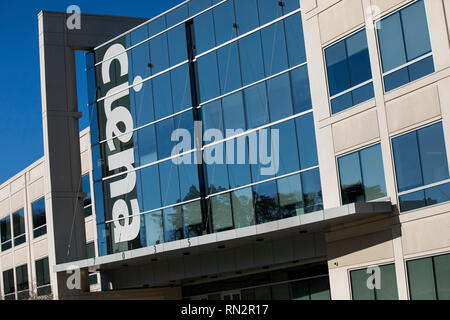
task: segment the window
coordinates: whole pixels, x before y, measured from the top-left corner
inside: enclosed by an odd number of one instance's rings
[[[409,261],[407,263],[407,267],[409,286],[410,296],[411,300],[450,300],[450,254],[449,254]]]
[[[169,12],[165,15],[166,17],[167,23],[167,27],[170,27],[188,18],[188,5],[186,4],[181,6],[176,9]]]
[[[288,58],[290,67],[293,67],[302,63],[306,62],[306,57],[305,46],[303,36],[303,30],[302,21],[300,13],[299,13],[285,19],[286,39],[287,43]]]
[[[214,98],[220,96],[219,76],[217,64],[217,55],[215,51],[198,58],[197,63],[200,98],[201,102],[205,102]]]
[[[41,198],[41,199],[32,203],[33,228],[33,238],[37,238],[47,233],[46,226],[46,217],[45,202],[45,198]]]
[[[172,160],[170,160],[159,164],[160,178],[161,191],[162,205],[163,207],[175,204],[180,202],[179,176],[178,173],[178,166],[173,163]]]
[[[10,216],[8,216],[1,220],[0,221],[1,244],[1,250],[4,251],[11,249],[12,245],[11,235],[11,231]]]
[[[159,184],[159,174],[157,165],[153,165],[142,169],[137,172],[137,176],[140,177],[140,184],[138,182],[138,192],[141,191],[142,193],[140,198],[142,198],[142,203],[140,203],[140,207],[144,212],[160,208],[161,206],[161,198]],[[141,186],[141,190],[139,190],[139,186]]]
[[[296,114],[304,112],[312,108],[312,103],[311,99],[309,79],[307,66],[303,66],[295,69],[290,72],[291,77],[292,89],[292,95],[294,107],[294,113]]]
[[[35,263],[36,271],[37,293],[38,296],[42,296],[51,294],[50,278],[48,257],[46,257],[46,258],[38,260]]]
[[[332,113],[334,114],[342,111],[373,98],[374,94],[371,69],[365,28],[364,29],[325,49],[325,54],[330,98]]]
[[[450,201],[450,177],[442,124],[440,122],[398,137],[392,140],[396,173],[400,204],[400,210],[404,212],[444,202]]]
[[[167,32],[168,37],[169,53],[170,66],[174,66],[182,62],[187,60],[187,52],[186,33],[185,26],[186,25],[182,24],[172,29]]]
[[[138,130],[135,133],[135,141],[134,145],[135,149],[135,154],[136,166],[143,166],[157,161],[157,152],[155,128],[155,125],[151,125]]]
[[[291,176],[278,180],[277,183],[279,200],[283,218],[291,217],[303,214],[304,210],[302,190],[300,176],[299,174]]]
[[[219,195],[214,197],[210,199],[210,205],[212,214],[213,228],[214,232],[219,232],[233,229],[233,222],[231,206],[230,195],[229,193],[227,194]]]
[[[225,94],[241,87],[240,69],[238,49],[237,46],[237,41],[230,44],[217,50],[218,66],[219,71],[220,87],[221,94]]]
[[[153,98],[152,85],[151,87],[152,81],[148,80],[143,83],[136,86],[142,85],[142,89],[140,91],[130,90],[130,103],[132,114],[134,115],[136,127],[140,127],[154,121]]]
[[[91,286],[94,285],[98,284],[98,277],[97,273],[91,273],[93,274],[89,274],[89,283]]]
[[[264,62],[265,68],[265,73],[266,77],[276,74],[288,68],[287,54],[284,27],[283,21],[280,21],[265,28],[261,30],[262,41]]]
[[[158,212],[154,212],[144,215],[143,217],[145,228],[145,233],[141,232],[142,241],[144,247],[156,245],[164,242],[164,232],[162,215],[161,211],[156,211]]]
[[[386,193],[385,177],[380,144],[378,144],[339,158],[338,160],[342,199],[343,205],[358,202],[367,202],[385,197]]]
[[[170,74],[171,73],[167,72],[153,79],[152,80],[154,101],[155,117],[156,120],[161,119],[173,114],[173,110],[171,94],[171,85]]]
[[[277,185],[276,181],[272,181],[260,184],[253,187],[255,205],[255,209],[257,224],[261,224],[271,222],[280,219],[280,213],[279,206]]]
[[[181,207],[174,207],[163,210],[164,222],[164,232],[165,242],[169,242],[178,240],[183,239],[183,223],[182,212]]]
[[[261,42],[261,37],[260,30],[239,40],[239,47],[241,66],[242,80],[244,86],[248,85],[264,78],[264,67],[262,51]],[[237,1],[240,3],[247,3],[247,1]]]
[[[191,95],[190,78],[189,73],[188,66],[189,65],[185,64],[171,71],[172,91],[172,98],[174,113],[176,113],[186,109],[192,106],[191,99]]]
[[[253,203],[253,199],[252,188],[247,188],[243,189],[237,190],[231,193],[233,211],[233,215],[234,223],[235,228],[241,228],[250,226],[255,224],[255,217]]]
[[[269,123],[269,115],[267,95],[266,87],[266,83],[264,82],[257,85],[248,88],[244,90],[245,106],[246,111],[247,127],[248,130],[252,129],[257,128],[266,124]]]
[[[427,20],[425,10],[424,1],[420,0],[383,19],[377,23],[378,33],[378,39],[382,62],[385,90],[387,92],[423,77],[435,71],[432,53]]]
[[[325,277],[319,277],[306,280],[303,280],[291,283],[291,296],[293,300],[331,300],[330,288],[329,281],[329,277],[327,276]]]
[[[154,75],[168,68],[169,66],[168,42],[167,37],[167,33],[164,33],[150,40],[150,61],[152,73]]]
[[[249,0],[241,1],[237,0],[239,1],[235,1],[236,21],[238,27],[238,31],[240,35],[244,34],[258,27],[259,23],[257,7],[257,0]]]
[[[183,215],[184,233],[184,238],[190,238],[200,236],[203,234],[203,226],[202,213],[201,208],[200,201],[196,201],[182,206]]]
[[[24,300],[28,299],[29,295],[29,291],[28,272],[27,266],[26,264],[15,268],[17,269],[16,270],[16,280],[17,292],[18,300]]]
[[[320,178],[320,174],[319,169],[315,169],[307,171],[301,173],[302,186],[304,203],[304,212],[305,214],[314,212],[319,211],[323,209],[322,192]]]
[[[26,242],[25,228],[24,209],[20,209],[20,210],[14,213],[13,214],[13,227],[14,245],[17,246]]]
[[[298,140],[298,144],[300,160],[300,169],[303,170],[318,166],[318,160],[316,140],[315,129],[314,122],[313,113],[309,113],[295,120]]]
[[[380,274],[376,274],[377,270],[376,268],[366,268],[350,272],[350,277],[352,292],[352,300],[398,300],[398,293],[395,266],[394,264],[390,264],[379,267]],[[376,283],[377,279],[379,279],[380,283]]]
[[[92,215],[92,204],[91,195],[90,180],[90,176],[91,175],[87,174],[82,177],[82,189],[86,194],[86,196],[83,201],[84,205],[84,217],[88,217]]]
[[[214,26],[216,38],[216,45],[219,45],[228,41],[236,37],[236,29],[234,26],[235,22],[233,1],[230,0],[218,6],[213,9],[214,19]]]
[[[95,258],[96,254],[95,253],[95,242],[92,241],[92,242],[87,243],[86,246],[87,254],[87,258],[90,259]]]
[[[270,117],[270,121],[273,122],[289,117],[293,114],[292,102],[291,93],[289,73],[285,73],[281,75],[271,79],[267,81],[268,93],[269,107]]]
[[[15,270],[12,269],[5,271],[3,273],[3,287],[4,299],[7,300],[15,300],[15,292],[14,275],[14,271]]]
[[[194,26],[196,46],[196,55],[200,54],[214,47],[215,47],[215,39],[213,19],[213,15],[212,10],[209,10],[194,18]]]

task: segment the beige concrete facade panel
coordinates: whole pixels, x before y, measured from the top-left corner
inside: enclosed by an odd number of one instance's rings
[[[10,203],[9,199],[7,199],[1,202],[0,203],[0,219],[1,219],[9,215],[10,213]]]
[[[44,180],[45,179],[41,178],[40,179],[32,183],[29,187],[29,192],[30,202],[33,202],[43,197],[45,191]]]
[[[43,237],[38,241],[33,244],[33,247],[34,259],[37,260],[41,258],[47,257],[49,253],[48,248],[48,244],[47,237]]]
[[[25,194],[24,190],[23,190],[11,196],[11,211],[14,212],[25,207]]]
[[[379,139],[380,135],[378,123],[377,110],[372,109],[349,118],[337,123],[333,124],[333,136],[335,151],[337,153],[374,140]]]
[[[337,268],[331,269],[330,267],[329,272],[329,276],[332,281],[330,281],[330,291],[332,300],[350,300],[351,298],[350,286],[348,276],[347,268]]]
[[[303,12],[308,12],[316,8],[317,6],[317,0],[301,0],[301,8]]]
[[[330,271],[335,268],[339,267],[350,266],[381,260],[394,258],[392,239],[392,234],[391,230],[385,230],[356,237],[328,243],[327,250]]]
[[[446,214],[430,217],[423,219],[409,222],[402,224],[402,241],[404,254],[409,255],[431,250],[442,249],[450,249],[450,214]]]
[[[321,180],[321,184],[323,193],[323,203],[325,209],[337,207],[340,205],[340,197],[339,192],[340,188],[337,173],[337,166],[334,152],[332,128],[329,126],[322,129],[317,129],[317,122],[316,125],[316,132],[318,147],[318,156],[320,168]]]
[[[439,97],[438,88],[436,85],[432,85],[425,88],[421,89],[389,102],[386,105],[389,130],[390,133],[394,133],[427,120],[432,119],[441,115],[441,111]]]
[[[18,178],[19,179],[14,180],[11,184],[11,194],[12,194],[24,188],[25,186],[25,179],[24,175],[23,175]]]
[[[448,39],[450,39],[450,0],[444,0],[444,6],[446,21],[448,34],[447,35]]]
[[[2,256],[1,259],[2,271],[5,271],[10,269],[14,267],[14,258],[13,253],[10,252]]]
[[[361,0],[342,0],[319,14],[319,18],[320,32],[322,44],[326,44],[342,36],[342,34],[346,33],[364,24],[365,23],[364,16],[364,11]]]
[[[380,11],[379,13],[382,14],[386,13],[388,11],[393,8],[395,8],[404,4],[408,2],[408,0],[407,1],[403,0],[371,0],[371,4],[375,7],[378,7]]]
[[[95,235],[95,230],[96,224],[94,220],[93,219],[89,219],[86,223],[86,242],[90,242],[95,240],[96,236]]]
[[[2,201],[8,198],[9,196],[9,185],[8,185],[4,186],[4,187],[0,189],[0,201]]]
[[[448,35],[445,31],[447,26],[444,8],[442,0],[425,0],[426,13],[427,17],[430,37],[434,60],[435,67],[436,71],[439,71],[449,67],[450,65],[450,47]]]
[[[39,165],[29,171],[30,178],[29,176],[30,181],[28,182],[32,182],[43,177],[44,175],[44,165],[45,164],[41,163]]]
[[[20,266],[28,263],[28,247],[24,247],[14,251],[14,260],[15,266]]]
[[[439,82],[438,88],[439,90],[439,96],[440,102],[443,107],[441,108],[442,114],[443,127],[445,140],[446,141],[447,157],[450,161],[450,89],[449,91],[450,85],[450,77],[449,77]]]
[[[81,161],[82,173],[83,175],[89,172],[90,168],[89,156],[88,152],[83,152],[81,155]]]

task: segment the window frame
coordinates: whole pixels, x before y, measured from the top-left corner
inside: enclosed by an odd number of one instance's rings
[[[404,259],[404,263],[406,278],[408,300],[414,301],[415,300],[411,300],[411,295],[410,280],[408,270],[408,262],[411,262],[424,259],[431,259],[432,261],[433,269],[433,273],[434,283],[433,283],[436,295],[436,298],[438,298],[437,289],[436,282],[437,284],[436,275],[434,264],[434,258],[441,257],[441,256],[450,255],[450,251],[442,251],[444,252],[434,253],[430,253],[425,255],[407,258]],[[440,299],[436,299],[437,302]]]
[[[380,268],[386,266],[393,265],[395,269],[396,264],[395,260],[393,261],[389,261],[383,260],[383,262],[370,264],[370,265],[366,264],[361,266],[349,268],[347,271],[348,286],[350,293],[350,300],[355,301],[353,295],[353,288],[351,278],[351,272],[367,269],[373,267],[378,267]],[[400,299],[398,281],[397,283],[397,294],[399,299],[398,300]],[[396,282],[397,280],[397,272],[395,272]],[[375,299],[374,301],[381,301],[383,300],[379,300]],[[405,261],[405,267],[406,265],[406,259]]]
[[[402,132],[390,137],[391,159],[393,166],[394,179],[395,183],[396,191],[395,189],[398,206],[400,206],[400,201],[400,197],[417,192],[426,190],[435,187],[443,185],[450,183],[450,178],[445,180],[422,186],[408,190],[400,192],[399,193],[398,188],[397,171],[395,162],[393,140],[404,135],[419,131],[419,130],[441,123],[443,124],[443,118],[433,121],[429,123],[424,124],[418,127]],[[405,211],[400,211],[400,207],[399,208],[400,214],[405,214],[415,212],[426,208],[430,208],[450,203],[450,200],[445,202],[439,203],[427,206],[421,207],[416,209]],[[447,164],[450,172],[450,159],[448,156],[448,150],[447,146],[449,145],[446,138],[445,131],[444,129],[443,132],[444,145],[446,148]]]
[[[381,140],[380,141],[371,143],[363,146],[355,150],[336,155],[335,160],[337,170],[337,174],[340,193],[339,191],[340,202],[342,206],[343,204],[342,190],[341,179],[341,174],[339,168],[339,159],[346,156],[350,155],[354,153],[358,153],[364,150],[368,149],[377,145],[380,145],[381,153],[381,157],[383,161],[383,158]],[[375,202],[389,198],[388,194],[385,195],[387,196],[364,202]],[[363,180],[362,170],[361,165],[361,158],[359,154],[359,156],[361,179]],[[386,177],[386,170],[384,169],[384,172],[385,188],[387,188]],[[382,164],[384,168],[384,164],[384,163],[382,160]],[[363,185],[363,181],[361,181],[362,183]],[[387,189],[386,192],[387,194]]]
[[[374,83],[374,77],[371,63],[370,54],[370,49],[368,44],[367,29],[366,25],[365,25],[357,29],[346,34],[338,40],[331,43],[322,48],[323,59],[326,81],[328,97],[328,103],[330,115],[333,116],[340,114],[372,100],[375,99],[375,91],[374,93],[374,97],[363,102],[356,104],[341,111],[333,113],[332,106],[332,100],[333,100],[363,87],[369,84]],[[367,48],[369,52],[369,64],[371,71],[372,75],[371,79],[349,88],[335,95],[331,96],[330,89],[328,72],[327,67],[326,50],[339,43],[357,34],[364,30],[366,34]],[[348,60],[348,57],[345,58]]]
[[[33,230],[33,239],[36,239],[46,235],[47,233],[47,219],[46,212],[47,214],[46,205],[45,196],[43,196],[31,202],[31,217]],[[45,224],[41,225],[37,227],[34,226],[34,219],[33,221],[34,215],[33,208],[33,204],[36,203],[42,200],[44,201],[44,208]],[[45,228],[45,233],[44,233],[40,235],[36,236],[36,231]]]
[[[424,0],[415,0],[411,2],[403,5],[389,12],[383,16],[378,18],[373,21],[373,25],[375,26],[375,35],[377,48],[377,52],[380,69],[382,83],[384,95],[404,87],[410,84],[418,81],[437,72],[435,71],[425,76],[415,80],[406,83],[400,86],[390,90],[386,91],[385,81],[385,77],[396,72],[415,64],[430,57],[434,57],[433,48],[433,44],[431,41],[431,34],[429,31],[429,21],[426,10],[426,5]],[[427,23],[430,41],[430,46],[431,50],[430,52],[410,61],[391,70],[386,72],[383,71],[383,65],[380,47],[380,40],[376,26],[383,20],[418,2],[419,1],[424,1],[425,11],[425,16]],[[403,23],[401,20],[402,36],[403,34]],[[434,58],[433,63],[434,67],[436,66]],[[405,42],[402,43],[403,47],[405,48]]]
[[[9,240],[7,240],[3,242],[2,243],[0,239],[1,252],[5,252],[12,249],[14,241],[12,223],[11,214],[10,214],[0,219],[0,223],[1,223],[5,220],[9,220]],[[10,243],[10,247],[6,249],[3,249],[3,245]],[[1,230],[0,232],[1,234]]]
[[[12,232],[12,239],[15,247],[25,244],[27,242],[27,238],[26,233],[27,235],[26,221],[25,212],[25,208],[20,208],[22,209],[17,210],[11,214],[12,219],[12,227],[13,225]],[[18,235],[16,235],[14,229],[14,225],[15,215],[19,215],[19,217],[21,212],[22,214],[24,232]],[[21,238],[24,238],[23,242],[18,243]]]

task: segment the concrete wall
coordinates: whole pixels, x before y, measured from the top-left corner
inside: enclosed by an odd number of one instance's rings
[[[426,77],[385,94],[383,88],[380,59],[375,29],[370,28],[371,23],[414,1],[412,0],[319,0],[307,2],[307,10],[303,11],[304,26],[313,104],[316,126],[324,201],[325,208],[341,206],[337,161],[337,157],[376,143],[381,143],[386,181],[387,193],[395,206],[398,202],[391,139],[396,136],[437,121],[443,121],[448,156],[450,153],[450,58],[448,21],[450,0],[425,0],[426,8],[436,72]],[[327,235],[327,247],[329,259],[331,290],[333,299],[351,299],[348,270],[395,261],[400,299],[408,299],[408,293],[405,260],[412,258],[450,251],[450,204],[446,203],[429,208],[413,211],[390,221],[378,230],[373,223],[331,231]],[[332,116],[328,97],[325,60],[323,52],[324,48],[363,28],[366,29],[376,98]],[[373,12],[370,6],[377,6]]]
[[[45,192],[44,185],[45,174],[43,157],[21,172],[16,175],[0,186],[0,220],[20,209],[24,208],[25,218],[26,242],[18,246],[13,246],[13,248],[0,253],[0,276],[1,290],[2,298],[4,292],[2,275],[5,270],[14,269],[14,278],[16,279],[15,272],[15,268],[22,265],[27,264],[29,279],[29,287],[35,292],[35,283],[36,276],[35,261],[47,257],[51,257],[54,253],[49,251],[48,238],[50,230],[47,225],[47,235],[33,239],[32,203],[44,197]],[[83,174],[90,174],[92,178],[89,128],[80,133],[81,155]],[[85,219],[86,231],[86,243],[94,241],[97,255],[97,235],[94,209],[93,215]],[[100,290],[100,284],[91,287],[91,291],[96,291]],[[91,178],[91,190],[93,189],[92,180]],[[52,282],[52,288],[56,285]]]

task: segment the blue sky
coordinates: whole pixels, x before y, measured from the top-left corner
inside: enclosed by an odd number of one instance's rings
[[[37,14],[42,10],[65,12],[69,5],[78,5],[83,13],[114,15],[150,18],[184,1],[182,0],[153,0],[141,1],[119,0],[81,0],[61,1],[39,0],[23,0],[21,1],[0,1],[0,38],[2,42],[0,53],[0,69],[1,73],[0,82],[0,135],[1,139],[0,168],[0,184],[4,182],[43,156],[43,146],[39,62],[38,27]],[[79,106],[80,112],[86,110],[86,76],[84,72],[84,55],[77,53],[77,61],[81,62],[78,66],[77,75],[81,75],[78,80],[79,96]],[[86,127],[89,121],[84,117],[81,121],[81,126]]]

